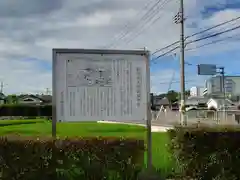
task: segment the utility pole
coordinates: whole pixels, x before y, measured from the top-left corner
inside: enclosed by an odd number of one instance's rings
[[[180,107],[181,117],[181,124],[182,124],[186,125],[185,108],[185,57],[184,50],[185,46],[184,27],[184,5],[183,0],[180,0],[180,8],[179,12],[175,17],[175,22],[176,24],[180,24],[180,72],[181,94],[181,103]]]
[[[49,95],[50,93],[50,92],[49,88],[46,88],[46,95]]]
[[[4,85],[2,81],[1,83],[1,87],[0,92],[3,93],[3,89]]]
[[[224,120],[226,120],[226,103],[225,105],[226,97],[226,92],[225,88],[226,90],[225,85],[225,72],[224,67],[220,67],[219,69],[221,70],[220,73],[222,75],[221,78],[222,78],[221,83],[222,84],[221,87],[223,94],[224,101],[223,104]]]

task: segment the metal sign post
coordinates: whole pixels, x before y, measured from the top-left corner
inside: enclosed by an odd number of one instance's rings
[[[219,67],[220,71],[221,69],[220,73],[222,76],[222,82],[221,80],[222,86],[221,87],[223,94],[224,101],[223,102],[223,112],[225,122],[226,120],[226,102],[225,104],[226,98],[225,83],[225,74],[224,67]]]
[[[56,57],[57,59],[56,55],[57,55],[55,50],[53,50],[52,53],[52,119],[51,117],[52,123],[52,137],[55,138],[56,138],[56,126],[57,122],[56,111],[56,83]]]
[[[152,94],[148,93],[147,98],[148,96],[147,103],[147,122],[146,126],[147,128],[147,167],[148,171],[151,171],[152,169],[152,134],[151,122],[152,118],[151,109],[151,95]],[[151,92],[150,91],[150,62],[149,64],[150,58],[150,53],[146,51],[148,53],[147,58],[146,66],[147,78],[147,92]]]

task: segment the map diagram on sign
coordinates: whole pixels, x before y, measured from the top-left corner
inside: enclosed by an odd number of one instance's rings
[[[94,62],[84,61],[72,60],[67,63],[67,86],[70,87],[111,87],[112,85],[112,68],[111,63],[105,62]]]

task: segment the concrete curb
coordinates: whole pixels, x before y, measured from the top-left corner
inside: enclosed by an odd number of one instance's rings
[[[153,132],[166,132],[170,129],[172,129],[172,127],[159,126],[153,125],[152,127],[151,125],[152,131]],[[122,124],[139,126],[146,127],[146,125],[144,124],[130,123],[121,122],[109,121],[96,121],[99,123],[103,123],[118,124]]]

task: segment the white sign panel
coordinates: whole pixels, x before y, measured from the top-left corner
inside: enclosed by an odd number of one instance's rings
[[[137,51],[110,51],[78,50],[78,52],[74,52],[74,50],[55,50],[55,55],[53,55],[53,81],[56,110],[56,117],[57,121],[87,121],[110,120],[124,121],[125,120],[146,120],[147,116],[148,104],[150,92],[149,84],[150,78],[148,71],[148,55],[143,55]]]
[[[216,69],[217,69],[216,65],[208,64],[199,64],[198,67],[198,75],[215,75],[216,73]]]

